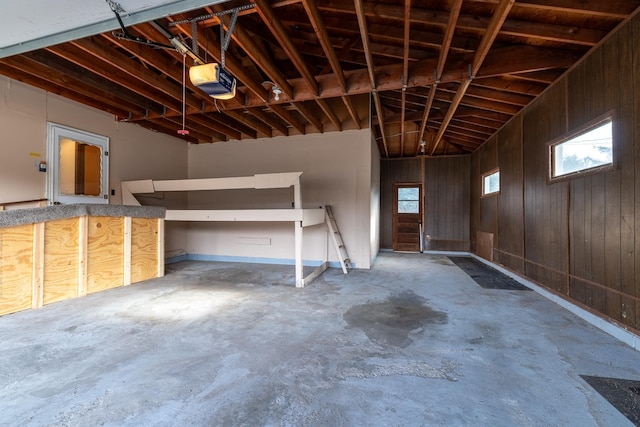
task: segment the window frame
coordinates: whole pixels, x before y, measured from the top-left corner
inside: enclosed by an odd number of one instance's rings
[[[500,176],[500,168],[496,167],[486,172],[481,175],[481,198],[490,197],[496,196],[500,194],[501,189]],[[485,192],[485,184],[486,178],[492,175],[498,173],[498,190],[493,192]]]
[[[613,109],[575,128],[561,136],[547,143],[548,170],[547,179],[549,184],[573,179],[613,170],[617,169],[617,155],[615,131],[616,125],[616,115]],[[576,138],[597,128],[607,121],[611,122],[612,129],[611,132],[612,136],[611,141],[612,159],[611,163],[592,167],[556,176],[554,176],[555,170],[555,162],[554,151],[555,147],[572,139]]]
[[[411,215],[420,214],[422,209],[420,205],[422,192],[421,188],[419,184],[399,184],[396,188],[395,201],[396,202],[395,211],[396,214],[409,214]],[[401,200],[399,197],[399,193],[401,189],[406,189],[408,188],[414,188],[418,190],[417,199],[405,199]],[[406,201],[417,202],[418,212],[399,212],[400,206],[400,201]]]
[[[64,204],[109,204],[109,138],[105,136],[64,125],[52,122],[47,122],[47,187],[46,192],[49,205]],[[101,194],[95,196],[85,195],[70,195],[61,193],[60,169],[60,148],[62,139],[70,139],[74,141],[100,147],[101,151],[101,159],[100,184]]]

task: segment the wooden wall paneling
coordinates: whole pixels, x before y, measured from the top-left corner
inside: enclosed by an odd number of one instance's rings
[[[27,309],[32,307],[32,282],[24,279],[32,277],[33,265],[33,238],[34,234],[32,225],[23,225],[6,228],[0,228],[0,315]]]
[[[575,277],[585,278],[587,275],[588,263],[586,254],[588,241],[585,224],[587,220],[588,211],[585,194],[585,179],[574,180],[571,184],[570,197],[570,203],[571,207],[569,215],[570,243],[570,274]],[[587,304],[586,295],[586,291],[582,282],[575,282],[571,281],[569,291],[569,296],[584,304]]]
[[[469,234],[468,230],[469,226],[469,156],[461,156],[459,157],[451,157],[445,165],[451,176],[451,180],[454,184],[453,188],[448,189],[448,193],[450,193],[452,198],[452,210],[450,214],[452,226],[449,237],[453,240],[464,241],[468,242],[469,238]]]
[[[584,223],[585,244],[577,247],[571,245],[571,250],[578,249],[585,251],[578,256],[586,256],[585,271],[572,271],[579,277],[607,287],[619,288],[621,252],[620,193],[620,170],[603,173],[599,173],[583,179],[584,187],[572,185],[572,192],[582,189],[585,197],[587,216]],[[610,110],[618,111],[620,107],[620,80],[621,74],[619,53],[620,34],[616,34],[611,37],[594,53],[569,75],[569,97],[570,101],[569,122],[571,128],[577,127]],[[608,292],[596,286],[588,286],[589,306],[615,319],[621,319],[619,302],[612,292]],[[616,120],[614,135],[618,133],[619,121]],[[572,226],[570,233],[581,233]]]
[[[437,219],[439,205],[438,201],[439,187],[439,181],[437,163],[436,159],[432,158],[423,158],[424,167],[423,172],[424,175],[423,180],[424,204],[423,208],[424,218],[423,231],[424,229],[423,244],[424,250],[434,250],[436,247],[436,242],[431,241],[433,236],[438,236],[437,229],[438,223]]]
[[[440,185],[444,192],[445,197],[440,197],[439,200],[445,200],[444,206],[439,209],[439,215],[438,220],[444,223],[443,234],[443,240],[458,240],[457,230],[460,228],[459,224],[462,219],[458,210],[461,191],[460,182],[460,176],[461,172],[459,162],[456,161],[456,158],[446,158],[440,163],[439,168],[442,171],[438,174],[443,177],[445,181]]]
[[[633,24],[628,24],[621,29],[616,40],[618,44],[618,82],[619,103],[616,113],[616,123],[614,127],[614,147],[618,161],[618,169],[615,175],[617,183],[607,182],[608,193],[606,217],[608,223],[617,216],[617,223],[607,224],[606,229],[617,227],[617,237],[612,233],[607,234],[607,247],[619,239],[618,263],[611,263],[612,257],[608,257],[606,265],[607,286],[615,291],[624,292],[630,287],[634,287],[634,265],[633,261],[634,237],[634,182],[635,170],[634,152],[635,104],[634,91],[629,89],[635,87],[634,62],[633,58],[634,46],[634,38]],[[629,302],[616,292],[609,292],[607,299],[607,313],[612,317],[629,326],[636,328],[635,316],[629,316],[628,306]],[[616,213],[611,211],[609,206],[611,198],[619,197],[619,204],[613,208],[620,210]],[[608,179],[615,176],[609,174]]]
[[[424,158],[425,163],[424,178],[425,204],[424,208],[425,216],[424,230],[425,234],[425,248],[435,250],[469,250],[469,156],[453,156],[438,158]]]
[[[608,316],[621,322],[625,320],[622,315],[621,297],[620,293],[621,289],[622,265],[624,256],[623,245],[623,226],[622,221],[624,198],[633,195],[629,193],[623,195],[623,188],[627,186],[623,182],[623,178],[629,180],[628,175],[623,175],[623,169],[633,168],[633,162],[629,163],[627,156],[632,157],[632,139],[628,138],[633,135],[628,129],[632,120],[629,116],[634,107],[634,100],[626,94],[630,92],[629,87],[633,87],[634,80],[631,76],[632,70],[631,46],[632,40],[627,38],[633,35],[628,25],[604,42],[605,76],[607,87],[607,98],[606,103],[616,110],[616,116],[613,133],[616,155],[620,160],[617,165],[617,169],[604,174],[604,185],[606,189],[604,211],[605,218],[604,229],[605,233],[604,242],[604,285],[613,291],[606,292],[603,311]]]
[[[524,223],[525,243],[524,247],[526,260],[525,267],[525,274],[534,280],[562,293],[567,292],[567,262],[568,228],[567,222],[568,188],[567,183],[548,184],[548,153],[547,142],[565,133],[567,129],[566,122],[566,77],[559,81],[525,109],[523,119],[523,131]],[[550,270],[543,274],[544,269]]]
[[[453,238],[465,243],[464,251],[469,251],[469,216],[470,190],[469,186],[470,178],[470,156],[456,157],[456,169],[457,181],[455,190],[456,200],[456,208],[455,215],[457,219]]]
[[[392,169],[388,164],[390,161],[381,160],[380,183],[380,249],[391,249],[393,244],[392,239],[392,226],[393,218],[392,214],[393,198],[393,189],[388,187],[392,181]]]
[[[131,247],[131,283],[134,283],[156,277],[158,273],[158,219],[132,218]]]
[[[480,155],[477,149],[476,151],[472,153],[470,161],[470,182],[469,186],[470,190],[470,236],[470,251],[477,254],[477,234],[480,229],[480,210],[481,188]]]
[[[523,199],[523,169],[522,146],[522,114],[519,114],[506,124],[504,128],[498,134],[498,156],[501,180],[500,194],[498,196],[498,220],[499,234],[494,244],[498,250],[495,256],[500,263],[519,273],[524,273],[524,222]]]
[[[494,234],[492,242],[496,241],[498,230],[498,198],[496,194],[488,197],[482,197],[480,203],[480,231]],[[498,137],[496,133],[480,148],[480,173],[482,175],[498,167],[497,147]]]
[[[555,289],[560,289],[563,294],[567,294],[569,262],[569,239],[568,222],[569,200],[569,182],[561,182],[549,186],[543,197],[545,217],[542,222],[545,224],[543,238],[546,243],[544,258],[544,264],[556,270],[564,272],[564,277],[558,277],[559,283],[552,283]]]
[[[640,210],[640,175],[637,171],[640,166],[640,140],[638,140],[640,133],[640,111],[635,107],[632,123],[633,135],[633,147],[634,172],[633,181],[631,181],[631,176],[627,175],[629,180],[625,183],[634,182],[634,216],[625,218],[625,223],[633,223],[635,240],[632,255],[627,252],[633,263],[633,281],[623,280],[622,289],[625,293],[640,298],[640,237],[637,236],[640,231],[640,222],[638,221]],[[637,80],[638,73],[640,72],[640,16],[636,15],[631,21],[632,39],[632,43],[633,47],[632,51],[633,73],[631,74],[634,83],[632,86],[634,99],[640,99],[640,85]],[[626,314],[625,323],[632,325],[637,329],[640,329],[640,301],[635,300],[635,317],[633,311],[633,305],[629,299],[625,299],[625,308]],[[631,276],[631,267],[627,267],[625,270],[627,277]]]
[[[92,293],[124,285],[124,217],[109,217],[93,216],[89,217],[88,228],[87,286],[87,293]]]
[[[71,298],[78,297],[78,273],[79,217],[51,221],[45,222],[44,267],[43,300],[43,305]]]
[[[583,124],[588,122],[599,115],[607,111],[604,105],[604,96],[605,76],[602,64],[604,60],[602,49],[597,49],[587,58],[577,66],[573,70],[567,77],[568,83],[568,97],[569,101],[568,118],[568,130],[571,130]]]

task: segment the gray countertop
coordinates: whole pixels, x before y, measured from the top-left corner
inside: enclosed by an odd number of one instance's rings
[[[83,216],[87,215],[92,216],[128,217],[145,218],[164,218],[166,210],[164,207],[148,206],[134,206],[99,204],[73,204],[69,205],[60,205],[36,208],[20,209],[5,211],[0,211],[0,227],[7,227],[26,224],[31,224],[60,219]]]

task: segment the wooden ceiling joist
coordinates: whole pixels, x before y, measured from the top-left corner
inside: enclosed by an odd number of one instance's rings
[[[239,12],[231,32],[231,9],[247,4],[233,0],[221,5],[207,6],[127,27],[124,32],[138,38],[139,43],[109,32],[44,48],[0,60],[0,73],[4,75],[114,115],[119,121],[126,121],[176,137],[184,122],[189,134],[179,138],[192,144],[357,129],[370,126],[383,158],[413,157],[421,151],[420,140],[428,142],[427,155],[459,154],[472,152],[580,60],[583,56],[640,7],[640,0],[441,0],[425,2],[406,0],[255,0]],[[230,34],[224,55],[224,67],[237,80],[236,95],[230,99],[214,99],[183,77],[183,70],[196,62],[190,55],[184,56],[170,45],[169,39],[174,37],[198,53],[199,61],[222,63],[222,42]],[[280,87],[281,95],[275,100],[274,85]]]
[[[482,65],[509,12],[515,1],[516,0],[501,0],[497,7],[477,50],[473,60],[469,68],[469,75],[460,85],[445,116],[442,124],[434,140],[430,154],[433,155],[442,137],[458,106],[461,102],[470,84]]]

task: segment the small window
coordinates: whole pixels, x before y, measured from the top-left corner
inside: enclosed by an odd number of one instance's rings
[[[588,126],[583,129],[569,138],[550,145],[550,152],[551,178],[558,178],[567,176],[585,171],[598,170],[605,167],[613,165],[612,117],[608,117],[604,120],[600,120],[594,125]]]
[[[108,173],[109,169],[108,164],[109,138],[84,131],[53,123],[48,123],[48,141],[47,156],[49,168],[47,175],[47,196],[50,204],[98,203],[105,204],[109,203],[107,190],[109,181]]]
[[[494,170],[482,176],[482,195],[484,196],[491,195],[499,193],[500,189],[500,175],[499,170]]]
[[[420,191],[419,187],[401,187],[397,189],[398,193],[398,213],[420,213],[419,200]]]

